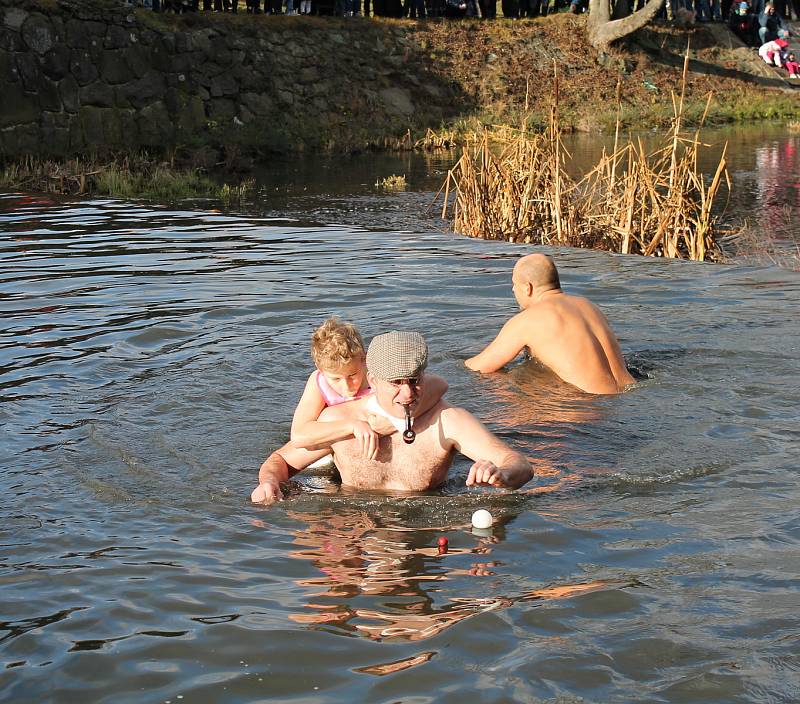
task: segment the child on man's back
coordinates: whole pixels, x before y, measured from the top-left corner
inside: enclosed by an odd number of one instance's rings
[[[324,422],[317,419],[325,407],[351,401],[373,393],[367,379],[365,346],[356,326],[331,316],[312,335],[311,350],[316,369],[308,378],[304,391],[294,413],[291,429],[291,438],[297,445],[310,449],[327,447],[332,443],[352,436],[360,443],[363,456],[373,460],[377,456],[380,436],[395,432],[395,426],[383,416],[370,414],[367,420]],[[448,387],[447,382],[439,376],[429,374],[419,404],[419,415],[430,409],[442,398]]]

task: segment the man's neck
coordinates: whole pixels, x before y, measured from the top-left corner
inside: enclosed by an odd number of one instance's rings
[[[554,296],[563,295],[564,291],[560,288],[548,288],[546,289],[535,289],[532,298],[532,302],[539,302],[546,299],[554,297]]]

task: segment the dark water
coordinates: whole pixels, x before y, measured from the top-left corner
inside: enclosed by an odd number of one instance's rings
[[[0,543],[0,700],[11,702],[565,702],[790,702],[800,700],[800,539],[798,334],[800,330],[800,274],[767,264],[710,265],[554,249],[566,289],[592,297],[611,318],[629,363],[646,378],[618,398],[590,397],[567,388],[531,362],[485,378],[467,371],[461,362],[492,338],[512,308],[509,271],[525,247],[459,238],[424,213],[445,162],[375,158],[346,163],[275,165],[264,176],[259,212],[230,216],[198,203],[183,210],[112,201],[57,201],[9,196],[0,199],[0,468],[3,514]],[[308,341],[312,329],[332,312],[357,322],[366,338],[395,326],[426,331],[433,370],[450,380],[449,401],[469,408],[503,438],[537,462],[540,477],[518,493],[463,488],[467,462],[458,460],[442,492],[389,499],[340,491],[327,477],[311,475],[291,485],[289,500],[268,509],[247,501],[261,460],[286,438],[291,413],[310,368]],[[761,136],[735,167],[738,184],[763,183],[771,157],[797,147],[796,136]],[[780,171],[782,183],[740,193],[739,207],[754,209],[784,188],[774,207],[796,213],[797,172]],[[406,170],[413,193],[375,196],[374,179]],[[489,508],[497,520],[492,535],[475,535],[468,524],[477,507]],[[444,534],[451,552],[439,556],[435,543]]]

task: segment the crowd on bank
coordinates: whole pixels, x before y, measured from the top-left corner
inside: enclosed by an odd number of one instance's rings
[[[428,17],[478,17],[486,19],[495,19],[498,13],[497,0],[177,0],[129,0],[129,4],[143,6],[160,12],[189,12],[204,11],[237,13],[243,11],[254,14],[285,15],[304,14],[350,16],[373,16],[420,19]],[[584,12],[589,0],[501,0],[502,16],[509,18],[533,18],[568,8],[573,12]]]
[[[418,18],[448,16],[469,16],[493,19],[497,17],[497,0],[128,0],[128,4],[144,6],[155,11],[188,12],[201,11],[264,14],[324,14],[346,16],[377,16]],[[661,12],[663,18],[676,18],[682,10],[692,13],[694,20],[700,22],[728,22],[737,34],[750,45],[757,46],[779,37],[779,30],[784,29],[785,19],[790,19],[793,11],[796,19],[800,19],[800,0],[742,0],[668,0]],[[502,16],[508,18],[534,18],[567,8],[576,13],[588,11],[588,0],[500,0]],[[630,0],[633,10],[641,9],[647,0]]]

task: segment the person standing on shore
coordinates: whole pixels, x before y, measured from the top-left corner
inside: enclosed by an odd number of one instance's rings
[[[626,368],[619,344],[607,320],[600,310],[586,298],[567,294],[562,291],[557,270],[551,257],[538,253],[522,257],[515,265],[512,276],[513,292],[522,311],[507,321],[497,336],[481,353],[466,360],[465,365],[472,370],[484,373],[497,371],[527,348],[528,352],[565,381],[588,393],[599,394],[616,394],[635,381]]]

